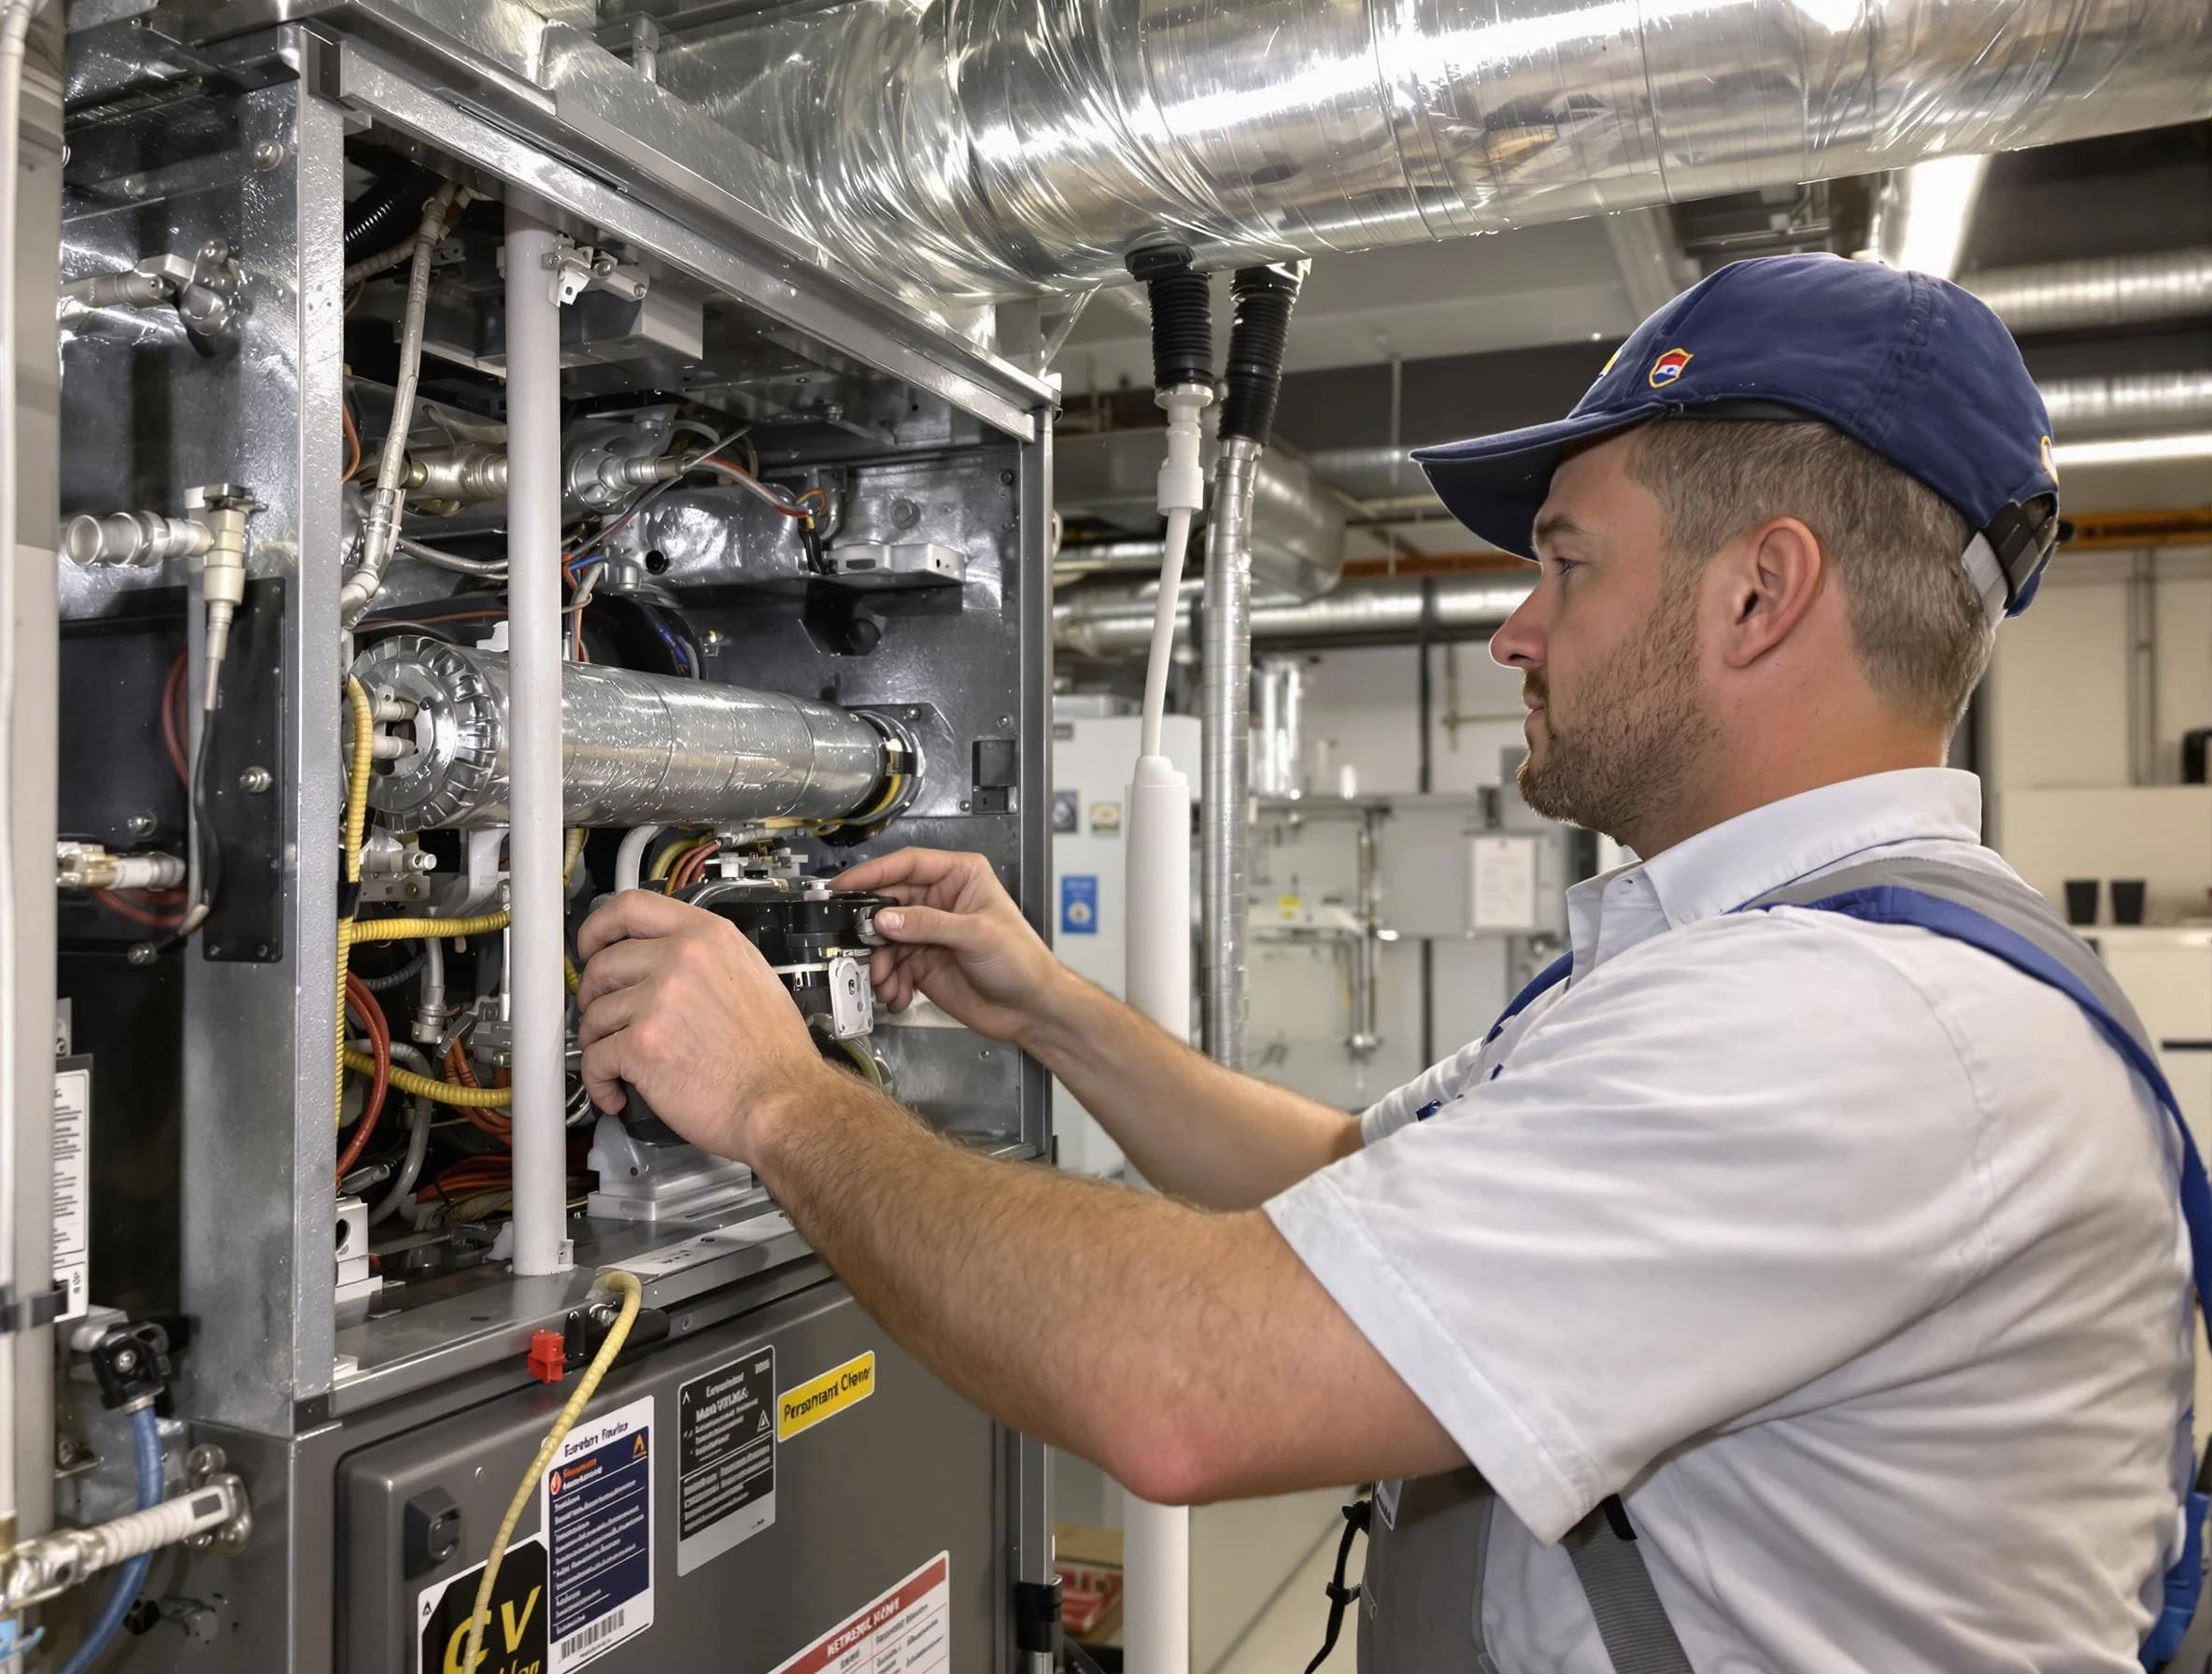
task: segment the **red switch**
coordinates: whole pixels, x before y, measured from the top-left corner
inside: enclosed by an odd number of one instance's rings
[[[528,1355],[528,1367],[531,1374],[542,1383],[552,1384],[561,1383],[566,1373],[564,1337],[561,1332],[548,1329],[541,1329],[533,1332]]]

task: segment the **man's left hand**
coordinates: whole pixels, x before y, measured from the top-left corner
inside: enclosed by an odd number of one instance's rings
[[[831,1071],[824,1063],[787,993],[753,944],[730,922],[709,912],[644,890],[624,890],[590,916],[578,934],[578,952],[585,965],[577,995],[583,1076],[590,1097],[602,1110],[618,1113],[626,1101],[623,1082],[635,1088],[671,1128],[702,1148],[756,1165],[763,1126],[780,1105]]]

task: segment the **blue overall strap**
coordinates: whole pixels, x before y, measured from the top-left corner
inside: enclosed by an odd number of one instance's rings
[[[1509,1023],[1538,997],[1566,980],[1571,972],[1573,961],[1572,952],[1562,954],[1541,971],[1520,991],[1500,1014],[1483,1039],[1485,1046],[1495,1042]]]
[[[1869,864],[1787,888],[1751,903],[1747,911],[1787,905],[1839,913],[1864,921],[1917,927],[1975,947],[2070,998],[2148,1087],[2173,1125],[2180,1145],[2179,1204],[2191,1243],[2191,1262],[2201,1313],[2212,1333],[2212,1182],[2145,1029],[2095,955],[2026,887],[2001,876],[1936,862],[1900,860]],[[2204,1580],[2204,1530],[2210,1501],[2186,1482],[2184,1547],[2164,1579],[2164,1607],[2139,1651],[2144,1667],[2157,1669],[2176,1653],[2194,1614]]]

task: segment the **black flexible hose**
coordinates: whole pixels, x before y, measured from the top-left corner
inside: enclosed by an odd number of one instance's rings
[[[1185,246],[1153,246],[1130,255],[1127,264],[1133,276],[1146,283],[1150,305],[1156,390],[1165,390],[1183,385],[1211,385],[1212,381],[1212,336],[1210,285],[1206,277],[1191,268],[1191,253]]]
[[[1269,438],[1279,398],[1290,315],[1300,287],[1301,276],[1296,267],[1274,265],[1240,269],[1232,280],[1233,313],[1220,431],[1223,439],[1243,438],[1264,446]]]
[[[344,260],[347,266],[396,245],[419,226],[425,203],[438,184],[438,176],[432,171],[410,163],[393,175],[373,185],[347,208],[344,234]]]

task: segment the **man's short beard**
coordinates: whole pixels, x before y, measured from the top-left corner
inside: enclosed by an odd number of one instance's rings
[[[1717,732],[1699,700],[1696,679],[1695,589],[1670,581],[1643,633],[1599,667],[1574,698],[1566,730],[1547,702],[1541,759],[1534,749],[1519,767],[1516,783],[1526,804],[1541,815],[1594,830],[1633,844],[1631,833],[1666,820],[1686,794]]]

